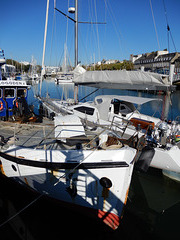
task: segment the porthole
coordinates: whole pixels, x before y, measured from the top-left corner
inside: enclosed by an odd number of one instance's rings
[[[15,166],[15,165],[12,164],[12,168],[16,173],[17,169]]]

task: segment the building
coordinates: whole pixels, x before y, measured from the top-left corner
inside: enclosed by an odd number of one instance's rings
[[[120,61],[116,60],[106,60],[104,64],[114,64]]]
[[[173,82],[175,82],[180,81],[180,53],[178,52],[170,53],[166,50],[162,51],[159,51],[148,53],[137,55],[130,54],[130,60],[133,62],[135,71],[136,70],[141,69],[141,70],[155,72],[165,74],[169,74],[170,65],[173,64],[175,65],[173,80]]]
[[[22,64],[26,66],[30,65],[32,63],[25,61],[21,61],[20,64]]]
[[[171,53],[165,50],[163,51],[159,51],[148,53],[142,54],[141,56],[139,55],[131,55],[130,58],[134,65],[134,69],[143,69],[146,71],[150,71],[155,72],[168,74],[169,72],[169,68],[170,64],[175,64],[175,69],[176,67],[178,61],[179,63],[180,53],[177,52]]]
[[[141,55],[143,54],[135,55],[131,54],[130,57],[130,61],[133,63],[138,59],[143,56]]]
[[[56,73],[61,71],[61,68],[59,67],[51,66],[47,66],[45,67],[46,73]]]

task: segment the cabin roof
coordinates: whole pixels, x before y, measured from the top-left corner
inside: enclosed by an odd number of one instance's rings
[[[118,100],[127,102],[140,105],[144,104],[148,102],[155,101],[161,101],[161,99],[153,98],[147,98],[141,97],[129,96],[111,95],[100,95],[95,98],[95,103],[97,103],[97,99],[101,99],[100,98],[104,101],[110,101],[114,99],[118,99]]]

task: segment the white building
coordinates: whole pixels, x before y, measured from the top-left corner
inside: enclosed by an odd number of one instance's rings
[[[3,64],[5,65],[2,65],[1,69],[2,73],[3,76],[8,77],[15,75],[16,71],[16,67],[12,65],[7,64]]]
[[[130,61],[133,63],[138,59],[143,56],[142,55],[142,54],[135,55],[131,54],[130,57]]]
[[[50,66],[46,66],[45,69],[46,73],[56,73],[60,71],[60,67]]]
[[[107,64],[114,64],[118,62],[118,60],[108,60],[104,63]]]
[[[22,64],[26,66],[32,64],[29,62],[25,61],[21,61],[20,64]]]

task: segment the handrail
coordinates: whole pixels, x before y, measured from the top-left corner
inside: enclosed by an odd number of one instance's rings
[[[45,132],[48,126],[37,125],[38,128],[42,128],[35,131],[34,130],[31,136],[27,135],[22,135],[25,136],[23,137],[28,136],[22,144],[23,145],[25,145],[29,140],[41,138],[41,140],[37,145],[36,143],[35,149],[36,149],[45,141],[49,139],[55,140],[60,139],[66,139],[66,137],[60,137],[59,139],[59,135],[63,132],[61,131],[70,131],[72,130],[64,129],[62,128],[59,132],[56,137],[51,136],[50,139],[49,136],[59,127],[72,127],[83,126],[84,128],[84,125],[80,124],[59,124],[55,126],[51,126],[49,127],[53,129],[49,129],[48,133],[46,135]],[[98,127],[104,129],[97,134],[93,133],[95,132],[89,132],[91,133],[87,135],[93,136],[89,138],[86,139],[90,140],[85,146],[89,145],[90,143],[106,130],[110,130],[111,131],[115,134],[117,135],[117,132],[118,130],[114,130],[113,127],[115,127],[119,129],[120,132],[122,132],[121,138],[123,136],[125,131],[127,127],[127,125],[125,129],[122,129],[119,125],[114,123],[114,119],[117,118],[121,118],[117,116],[114,116],[112,121],[111,124],[99,124],[93,123],[94,127]],[[43,135],[39,136],[36,136],[37,134],[42,132],[44,129],[44,138]],[[14,137],[18,135],[18,133],[16,133],[16,129],[15,128]],[[75,137],[71,138],[74,140],[78,139],[80,138]],[[124,120],[126,121],[129,123],[131,122],[128,120]],[[18,138],[20,136],[19,134]]]
[[[127,124],[132,125],[132,122],[130,120],[126,119],[125,119],[122,117],[114,115],[111,122],[111,129],[114,123],[114,119],[117,118],[123,121],[127,122],[126,127],[125,127],[123,132],[121,136],[122,138],[128,126],[129,125]],[[115,126],[122,130],[116,123]]]
[[[39,143],[38,145],[37,143],[37,147],[36,145],[35,149],[39,147],[42,143],[43,141],[47,140],[50,134],[52,134],[52,133],[57,127],[61,127],[62,125],[62,127],[69,126],[74,126],[72,127],[79,126],[83,126],[79,124],[70,124],[72,125],[66,124],[60,124],[58,125],[57,125],[54,127],[53,128]],[[55,138],[56,140],[58,139],[56,138]],[[64,130],[63,128],[62,130]]]

